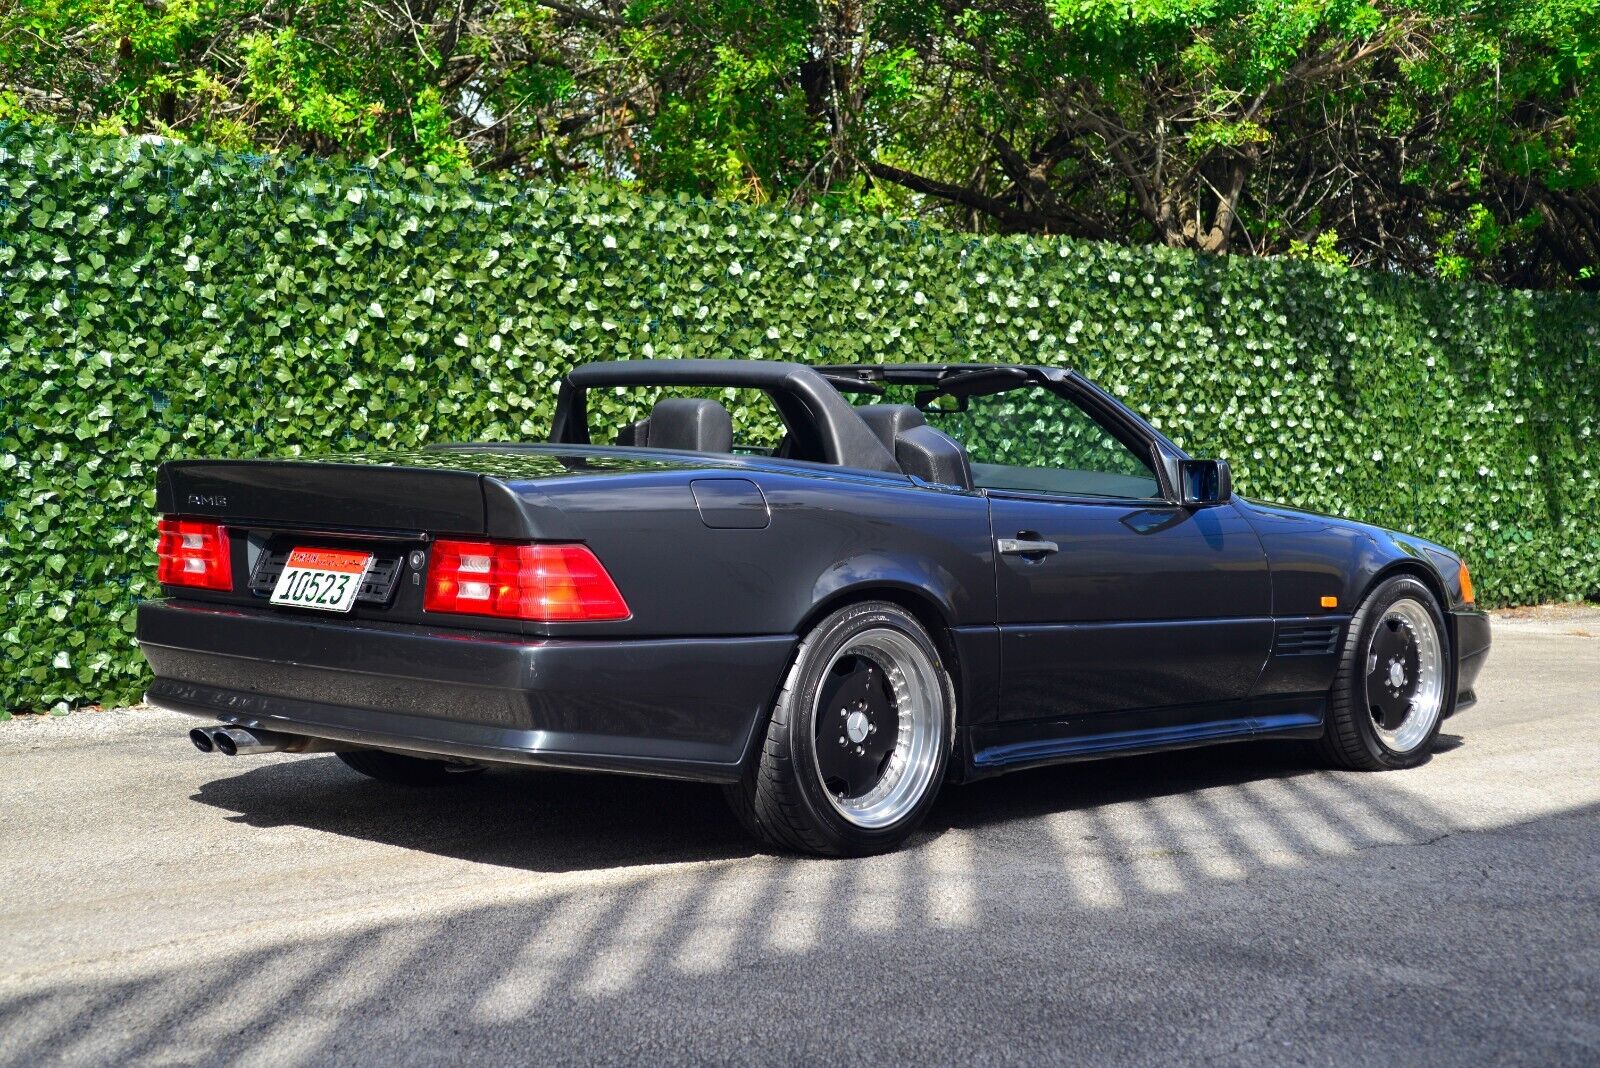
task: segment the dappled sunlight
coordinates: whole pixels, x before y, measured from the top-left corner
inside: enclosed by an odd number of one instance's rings
[[[473,1009],[474,1018],[489,1023],[514,1020],[534,1010],[562,976],[588,964],[580,955],[588,950],[601,924],[611,921],[616,905],[609,899],[596,899],[589,895],[575,894],[561,897],[543,909],[529,908],[525,937],[515,940],[515,952],[503,956],[505,964]]]
[[[296,1014],[266,1014],[270,1021],[241,1058],[241,1064],[254,1068],[313,1058],[340,1024],[340,1001],[334,992],[373,974],[398,973],[419,965],[422,949],[440,928],[423,923],[408,936],[400,929],[379,930],[354,944],[334,942],[321,948],[325,951],[294,956],[279,953],[264,960],[261,967],[240,976],[240,981],[221,990],[220,1005],[203,996],[193,1008],[197,1026],[189,1036],[196,1053],[226,1045],[284,990],[300,992]]]
[[[980,905],[974,889],[974,832],[952,829],[939,838],[938,849],[919,852],[913,855],[924,865],[928,889],[924,905],[923,919],[939,927],[970,927],[974,922]]]
[[[764,901],[774,880],[773,865],[760,865],[748,870],[731,864],[716,875],[703,899],[702,906],[690,925],[673,959],[673,967],[685,973],[713,972],[728,966],[736,947],[736,942],[750,925],[755,911]]]
[[[780,891],[781,898],[773,903],[773,908],[765,924],[767,945],[780,952],[795,953],[810,949],[818,942],[823,915],[829,903],[833,887],[845,874],[843,865],[820,864],[807,871],[807,864],[787,864]]]
[[[1108,820],[1120,817],[1126,843],[1122,858],[1140,889],[1147,894],[1172,894],[1181,892],[1186,884],[1172,858],[1178,847],[1176,842],[1150,831],[1147,818],[1148,802],[1137,801],[1122,805],[1116,812],[1107,814]]]
[[[849,960],[902,971],[940,946],[982,956],[984,942],[1019,925],[1040,925],[1043,940],[1150,911],[1175,923],[1196,900],[1261,880],[1369,879],[1376,876],[1348,859],[1366,849],[1432,841],[1459,829],[1450,812],[1380,776],[1311,771],[1288,753],[1266,754],[1244,748],[1199,756],[1177,755],[1027,772],[948,793],[919,837],[899,853],[851,862],[718,854],[717,834],[732,834],[714,792],[668,783],[631,783],[619,794],[612,781],[564,777],[557,809],[583,818],[539,818],[550,784],[530,775],[491,775],[454,801],[478,820],[471,835],[416,831],[407,812],[438,801],[348,779],[314,758],[263,765],[200,792],[254,826],[302,827],[424,850],[509,872],[488,897],[433,887],[412,900],[386,900],[319,933],[319,915],[255,924],[216,900],[197,906],[194,924],[210,948],[205,968],[169,968],[159,947],[141,952],[137,978],[103,986],[91,971],[69,979],[33,979],[1,993],[13,1061],[198,1060],[221,1048],[244,1064],[307,1063],[350,1050],[349,1030],[389,1035],[419,1018],[450,1020],[450,1034],[487,1034],[609,1004],[624,1014],[645,989],[697,1011],[760,987],[762,971],[795,961],[850,972]],[[599,884],[581,885],[558,873],[594,857],[616,859],[616,869]],[[1044,888],[1045,911],[1018,912],[1022,883]],[[836,979],[819,980],[818,1005],[839,1005]],[[642,863],[629,864],[605,837],[617,835]],[[415,1060],[443,1052],[413,1049]]]
[[[906,906],[918,904],[928,885],[911,886],[907,883],[906,870],[913,854],[908,849],[881,856],[869,858],[852,865],[851,883],[829,908],[829,914],[844,921],[852,931],[887,932],[892,931],[911,918],[906,913]]]
[[[663,944],[684,926],[676,922],[695,896],[702,891],[703,880],[673,881],[657,884],[651,893],[634,895],[607,938],[594,945],[586,976],[579,984],[579,989],[592,995],[623,992],[634,984],[641,968],[659,966],[659,959],[668,956],[672,946]]]
[[[1166,805],[1150,805],[1149,816],[1163,838],[1181,837],[1189,849],[1181,855],[1196,865],[1198,871],[1193,878],[1223,882],[1237,882],[1247,877],[1248,869],[1233,830],[1220,827],[1217,820],[1208,818],[1205,808],[1207,791],[1201,790],[1194,793],[1173,796]]]
[[[1060,855],[1071,899],[1088,908],[1109,908],[1121,905],[1125,899],[1114,873],[1112,858],[1107,854],[1100,832],[1100,821],[1092,811],[1071,810],[1045,818],[1049,829],[1060,847]]]

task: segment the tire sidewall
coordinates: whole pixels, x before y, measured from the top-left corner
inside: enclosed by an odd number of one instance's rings
[[[786,744],[797,775],[798,794],[815,826],[845,855],[861,855],[890,849],[907,838],[927,815],[945,778],[954,730],[955,701],[952,682],[937,648],[918,621],[904,610],[884,602],[850,606],[828,617],[807,637],[793,667],[794,674],[785,699],[789,702]],[[911,638],[928,659],[938,679],[943,707],[939,710],[942,734],[936,749],[936,763],[923,795],[908,813],[894,824],[881,828],[862,828],[844,818],[835,808],[822,783],[815,747],[817,699],[824,676],[839,651],[860,632],[880,627],[891,628]]]
[[[1363,747],[1374,760],[1388,767],[1409,767],[1426,761],[1455,699],[1454,661],[1450,633],[1437,598],[1422,581],[1408,576],[1396,576],[1380,585],[1362,607],[1355,624],[1359,629],[1348,681],[1350,706],[1355,712],[1356,729]],[[1366,656],[1375,628],[1389,607],[1402,599],[1412,599],[1425,607],[1437,631],[1440,645],[1441,669],[1445,672],[1444,689],[1439,714],[1428,735],[1411,750],[1403,752],[1392,749],[1380,738],[1368,710]]]

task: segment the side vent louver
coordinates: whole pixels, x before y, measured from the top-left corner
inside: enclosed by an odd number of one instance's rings
[[[1288,624],[1280,623],[1277,628],[1274,652],[1275,656],[1318,655],[1329,655],[1336,652],[1341,628],[1341,623],[1322,623]]]

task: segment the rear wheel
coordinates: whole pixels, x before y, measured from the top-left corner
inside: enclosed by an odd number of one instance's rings
[[[741,782],[725,788],[730,805],[750,831],[782,848],[828,856],[858,856],[887,851],[901,844],[924,819],[944,778],[952,732],[955,694],[936,646],[915,617],[888,602],[869,602],[844,608],[825,618],[803,638],[772,714],[758,761]]]
[[[388,783],[411,786],[436,786],[461,781],[483,770],[480,765],[439,759],[428,759],[371,749],[339,751],[336,756],[350,768],[367,776]]]
[[[1346,636],[1340,666],[1330,697],[1327,729],[1320,747],[1332,762],[1351,769],[1376,770],[1411,767],[1427,759],[1450,699],[1450,669],[1452,662],[1448,631],[1436,599],[1422,581],[1401,575],[1379,584],[1354,616]]]

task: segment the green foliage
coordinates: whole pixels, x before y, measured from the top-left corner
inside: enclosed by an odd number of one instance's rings
[[[802,204],[933,218],[955,230],[1066,235],[1249,256],[1296,255],[1313,241],[1334,243],[1312,259],[1536,288],[1600,289],[1600,0],[880,0],[874,3],[753,0],[12,0],[0,4],[0,120],[56,123],[86,133],[153,134],[235,150],[280,151],[493,171],[562,183],[606,179],[648,190],[786,207]]]
[[[1040,387],[1030,387],[970,398],[965,409],[940,403],[925,409],[927,421],[960,442],[974,463],[1030,467],[1046,467],[1149,477],[1151,472],[1139,458],[1085,414]],[[909,386],[888,386],[882,398],[866,394],[853,398],[857,403],[915,403],[918,388]]]
[[[153,593],[153,481],[157,464],[172,457],[294,455],[409,447],[447,439],[538,440],[548,431],[557,376],[576,362],[623,357],[747,357],[815,362],[989,360],[1055,363],[1079,367],[1147,414],[1191,452],[1230,458],[1242,491],[1413,531],[1461,549],[1472,563],[1483,601],[1502,604],[1600,593],[1600,492],[1594,439],[1600,430],[1600,305],[1591,297],[1442,284],[1299,261],[1218,259],[1053,238],[972,237],[885,218],[761,210],[598,187],[566,190],[503,184],[433,171],[366,170],[0,126],[0,605],[0,708],[133,699],[144,677],[131,637],[135,601]],[[635,401],[603,397],[599,421],[635,416]],[[758,414],[739,412],[746,439],[762,440]]]
[[[863,122],[873,131],[874,175],[945,201],[947,219],[989,218],[1001,230],[1078,234],[1235,254],[1298,255],[1313,241],[1336,240],[1326,251],[1351,264],[1542,287],[1594,288],[1592,266],[1600,255],[1600,0],[1295,0],[1056,0],[1042,5],[1001,0],[891,0],[875,8],[879,38],[914,43],[916,92],[890,110],[863,103]]]

